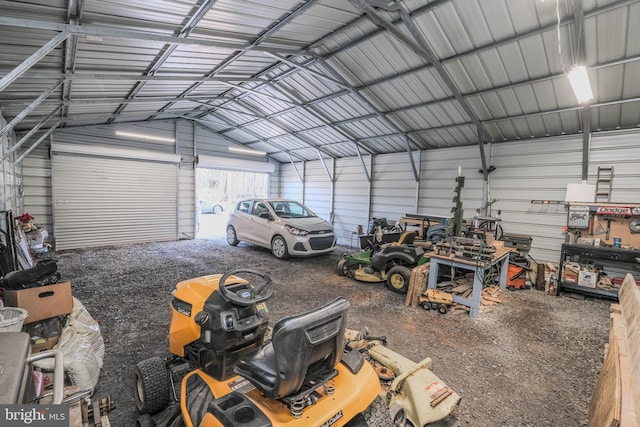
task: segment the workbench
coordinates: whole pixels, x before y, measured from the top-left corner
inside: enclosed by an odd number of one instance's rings
[[[474,273],[473,286],[471,298],[466,298],[453,294],[453,302],[460,304],[470,308],[469,313],[471,317],[477,317],[479,313],[483,282],[486,271],[498,264],[500,269],[499,285],[502,289],[506,289],[507,276],[509,264],[509,255],[511,250],[507,248],[496,248],[496,252],[490,261],[478,261],[452,256],[438,255],[434,253],[429,254],[430,260],[430,264],[427,288],[437,288],[438,270],[440,265],[444,265],[460,269],[471,271]]]

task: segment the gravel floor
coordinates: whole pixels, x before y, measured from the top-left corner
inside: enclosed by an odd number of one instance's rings
[[[133,391],[133,368],[137,362],[151,356],[168,355],[169,302],[175,283],[190,278],[247,266],[271,274],[276,284],[275,296],[268,302],[272,323],[286,315],[297,313],[329,301],[340,294],[352,302],[347,326],[354,329],[367,327],[373,335],[386,335],[391,348],[416,361],[428,356],[433,359],[433,371],[462,397],[459,407],[446,419],[436,424],[445,426],[586,426],[589,401],[601,364],[609,327],[608,315],[610,302],[605,300],[547,296],[536,290],[505,291],[494,310],[474,318],[464,315],[443,315],[403,306],[404,297],[391,292],[382,284],[361,283],[336,275],[336,264],[344,250],[338,250],[331,255],[307,259],[274,260],[269,251],[242,243],[237,247],[230,247],[221,238],[58,252],[53,256],[59,260],[59,270],[63,278],[71,281],[74,294],[100,323],[106,346],[106,354],[96,396],[112,395],[118,407],[109,414],[113,426],[133,426],[137,417]]]

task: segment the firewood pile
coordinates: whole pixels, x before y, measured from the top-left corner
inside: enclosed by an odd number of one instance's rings
[[[408,291],[404,305],[414,307],[418,306],[419,296],[426,291],[429,269],[429,265],[427,264],[413,268]],[[461,277],[452,280],[438,283],[437,290],[448,292],[466,298],[471,298],[473,287],[473,272]],[[498,285],[489,285],[482,288],[480,313],[490,312],[496,304],[501,303],[500,297],[502,290]],[[468,313],[470,308],[454,302],[449,311],[454,314]]]
[[[438,290],[449,292],[464,298],[471,298],[473,287],[473,272],[460,278],[457,278],[451,281],[442,282],[437,285]],[[500,295],[503,290],[497,285],[489,285],[483,287],[481,297],[480,312],[485,313],[490,312],[496,304],[501,303]],[[468,313],[470,308],[460,304],[454,303],[451,308],[451,313],[456,314]]]

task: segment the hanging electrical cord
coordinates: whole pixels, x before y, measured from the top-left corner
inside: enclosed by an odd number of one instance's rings
[[[561,68],[562,66],[563,73],[566,73],[566,69],[562,56],[561,40],[560,31],[560,23],[561,21],[559,7],[559,0],[556,0],[556,7],[557,27],[556,25],[557,30],[558,48],[560,60]]]

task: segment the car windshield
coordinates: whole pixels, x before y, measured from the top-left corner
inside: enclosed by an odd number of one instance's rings
[[[269,203],[276,214],[277,215],[282,218],[304,218],[315,217],[316,215],[311,211],[303,205],[297,202],[293,201],[271,201]]]

